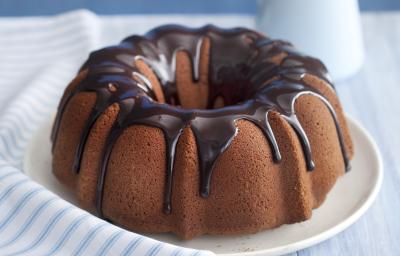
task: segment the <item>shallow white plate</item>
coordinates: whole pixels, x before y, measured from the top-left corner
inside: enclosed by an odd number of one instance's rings
[[[185,247],[210,250],[220,255],[275,255],[293,252],[318,243],[331,237],[347,228],[359,218],[369,208],[376,196],[382,183],[383,173],[382,161],[377,147],[371,137],[360,125],[350,118],[348,118],[351,134],[354,141],[356,153],[351,163],[353,169],[338,180],[336,184],[321,207],[313,211],[313,215],[310,220],[300,223],[282,226],[273,230],[269,230],[252,235],[236,236],[204,236],[188,241],[181,241],[171,234],[155,235],[147,235],[155,239]],[[50,133],[52,122],[48,121],[36,134],[32,139],[27,149],[24,161],[24,167],[26,172],[31,178],[70,202],[76,204],[72,194],[57,182],[51,172]]]

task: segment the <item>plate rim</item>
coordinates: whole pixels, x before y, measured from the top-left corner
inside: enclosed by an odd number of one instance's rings
[[[274,255],[286,254],[310,247],[328,239],[338,234],[346,229],[356,222],[371,206],[377,197],[383,182],[384,172],[383,160],[378,146],[368,131],[356,120],[349,115],[345,115],[347,122],[366,138],[366,141],[369,145],[376,158],[376,162],[377,166],[376,171],[376,178],[368,195],[363,201],[360,206],[347,217],[334,226],[319,233],[313,236],[289,244],[271,248],[245,252],[223,253],[212,252],[216,255],[221,256],[251,256]],[[37,135],[37,133],[41,131],[43,126],[50,121],[46,120],[40,127],[29,139],[29,141],[24,151],[22,168],[27,176],[34,181],[40,183],[32,178],[28,167],[29,158],[29,154],[32,150],[34,139]],[[173,244],[176,246],[182,247],[183,246]],[[209,249],[201,249],[206,250],[212,251]],[[169,242],[159,241],[165,243]],[[155,238],[149,237],[149,238],[153,239]]]

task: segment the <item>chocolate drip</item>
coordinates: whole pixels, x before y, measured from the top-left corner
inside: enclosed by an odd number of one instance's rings
[[[304,82],[303,78],[305,74],[311,74],[331,84],[325,68],[319,60],[298,53],[290,43],[278,40],[272,40],[256,32],[242,28],[222,29],[212,26],[191,29],[179,26],[165,26],[154,29],[144,36],[133,36],[123,40],[119,46],[106,48],[92,53],[80,70],[88,70],[88,75],[77,87],[62,100],[52,133],[53,146],[56,140],[62,114],[70,99],[79,92],[95,92],[97,96],[96,104],[87,121],[75,154],[74,170],[78,172],[85,144],[92,128],[99,116],[113,104],[119,104],[120,110],[106,142],[97,187],[96,205],[98,213],[102,215],[103,192],[110,155],[117,140],[126,128],[138,124],[159,128],[163,131],[166,142],[166,180],[164,204],[164,212],[168,214],[171,210],[172,184],[176,146],[180,136],[186,127],[190,127],[194,134],[199,153],[200,177],[200,196],[207,197],[210,193],[210,187],[213,168],[218,158],[230,144],[237,133],[236,121],[242,119],[251,121],[261,129],[271,147],[274,162],[278,163],[282,158],[275,137],[268,120],[269,111],[277,112],[288,121],[295,131],[301,143],[305,157],[307,169],[311,172],[314,168],[310,143],[295,113],[294,105],[297,98],[305,94],[310,94],[321,99],[329,109],[334,119],[346,168],[348,167],[348,159],[343,140],[343,136],[333,107],[318,91]],[[211,47],[209,69],[209,93],[207,109],[185,109],[171,104],[179,102],[175,81],[176,55],[177,51],[186,51],[192,60],[193,80],[199,79],[200,50],[205,38],[209,39]],[[151,83],[134,64],[139,58],[151,67],[160,81],[167,104],[157,102]],[[211,109],[217,97],[223,97],[226,107]],[[270,59],[284,53],[283,59],[279,64],[273,63]]]

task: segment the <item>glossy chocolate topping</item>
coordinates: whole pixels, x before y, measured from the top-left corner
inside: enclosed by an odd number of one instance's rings
[[[308,171],[314,170],[314,165],[310,144],[294,110],[294,105],[297,98],[305,94],[311,94],[321,99],[329,109],[335,122],[346,168],[348,168],[348,158],[345,150],[342,133],[332,106],[318,91],[305,83],[302,78],[307,74],[311,74],[331,84],[325,67],[320,61],[297,52],[290,43],[277,40],[272,40],[256,32],[244,28],[224,29],[209,25],[196,29],[170,25],[155,28],[144,36],[132,36],[125,39],[117,46],[109,47],[93,52],[80,70],[88,70],[87,76],[61,102],[52,135],[53,143],[56,139],[62,114],[69,100],[79,92],[97,92],[97,101],[87,121],[75,154],[74,168],[78,173],[80,166],[84,147],[92,127],[100,115],[110,106],[115,103],[119,104],[120,110],[106,142],[98,182],[96,204],[99,215],[102,215],[102,205],[103,191],[109,157],[115,143],[123,130],[132,125],[139,124],[160,128],[164,133],[167,147],[166,186],[164,202],[164,213],[171,213],[171,196],[176,144],[185,127],[190,127],[194,133],[199,154],[200,171],[200,195],[206,198],[209,194],[213,167],[218,157],[230,144],[237,132],[235,122],[240,119],[250,120],[262,130],[270,145],[276,164],[281,160],[281,154],[273,132],[268,121],[269,110],[277,112],[288,121],[296,132],[303,148]],[[209,92],[207,109],[187,109],[180,107],[175,79],[176,55],[177,51],[187,51],[192,61],[193,79],[197,80],[199,76],[200,50],[205,38],[210,40],[210,56],[208,86]],[[157,102],[151,83],[134,64],[137,59],[142,60],[153,69],[161,84],[167,104]],[[225,107],[213,109],[213,104],[218,96],[224,99]],[[280,64],[274,64],[271,59],[281,53],[286,54]]]

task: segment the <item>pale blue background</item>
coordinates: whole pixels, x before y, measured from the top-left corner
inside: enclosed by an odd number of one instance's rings
[[[256,10],[256,0],[113,0],[115,1],[107,0],[70,0],[66,1],[44,0],[0,0],[0,16],[19,16],[42,15],[49,15],[80,8],[85,8],[93,11],[99,14],[127,14],[150,13],[229,13],[254,14]],[[361,11],[367,11],[400,10],[400,0],[359,0]]]

